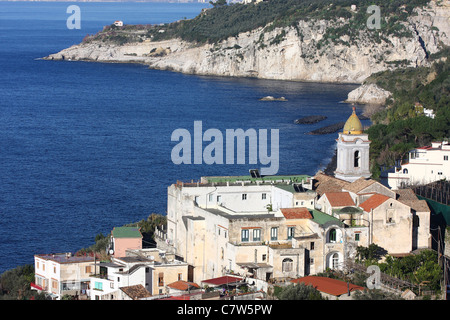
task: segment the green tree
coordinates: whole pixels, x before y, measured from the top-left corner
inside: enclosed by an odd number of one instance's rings
[[[35,290],[31,290],[30,284],[34,281],[34,265],[26,265],[22,266],[19,266],[14,269],[8,270],[3,273],[0,277],[0,286],[2,290],[0,290],[0,300],[28,300],[32,299],[37,300],[41,300],[45,299],[45,294],[39,293]]]
[[[227,5],[227,0],[217,0],[215,1],[209,1],[210,4],[214,6],[212,7],[220,7],[226,5]]]
[[[324,300],[320,292],[312,286],[301,283],[296,284],[291,284],[285,287],[278,293],[277,298],[280,300]]]

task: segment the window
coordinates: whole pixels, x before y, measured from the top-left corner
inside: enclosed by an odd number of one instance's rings
[[[178,273],[178,280],[182,280],[182,273]]]
[[[158,276],[158,286],[164,286],[164,273],[162,272],[160,272]]]
[[[336,242],[336,229],[331,229],[329,233],[329,241],[332,242]]]
[[[90,266],[86,266],[85,269],[85,273],[89,274],[92,273],[92,267]]]
[[[103,283],[101,282],[97,282],[97,280],[94,284],[94,288],[97,290],[103,290]]]
[[[386,212],[386,222],[388,223],[392,223],[396,222],[394,220],[394,210],[392,209],[388,209]]]
[[[360,239],[360,234],[358,233],[356,234],[355,235],[355,241],[359,241]]]
[[[271,240],[277,240],[278,238],[278,229],[277,227],[273,227],[272,229],[271,227]]]
[[[242,200],[246,200],[247,198],[247,194],[242,194]]]
[[[213,194],[209,194],[208,199],[209,202],[213,202]]]
[[[354,167],[358,167],[360,166],[359,161],[360,163],[360,155],[359,151],[355,151],[354,156]]]
[[[265,200],[266,198],[266,193],[262,193],[262,200]]]
[[[114,289],[114,282],[110,282],[110,288],[113,289]]]
[[[315,243],[313,242],[311,242],[310,245],[310,250],[313,251],[314,249],[314,247]]]
[[[220,203],[221,203],[221,197],[219,194],[217,197],[217,202]]]
[[[448,161],[448,155],[444,155],[443,157],[444,161]]]
[[[295,229],[294,227],[288,227],[287,232],[287,239],[290,240],[294,237],[294,233]]]
[[[314,260],[315,259],[311,258],[310,257],[309,262],[310,265],[314,265]]]
[[[332,257],[332,269],[337,269],[338,267],[339,257],[337,253],[334,253]]]
[[[293,269],[293,260],[289,258],[285,258],[282,262],[282,271],[285,272],[291,272]]]
[[[265,254],[263,254],[262,257],[262,261],[266,261],[266,259],[267,255]]]
[[[254,229],[253,232],[253,241],[261,241],[261,229]]]
[[[403,169],[403,174],[408,174],[408,169],[404,168],[406,169]]]
[[[249,230],[247,229],[243,229],[241,232],[241,241],[244,242],[248,242],[249,240]]]

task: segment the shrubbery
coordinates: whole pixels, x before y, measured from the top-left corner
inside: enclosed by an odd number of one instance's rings
[[[395,161],[406,157],[409,150],[428,144],[432,141],[448,138],[450,134],[450,60],[444,61],[435,61],[431,67],[405,68],[381,72],[373,75],[367,79],[365,83],[374,83],[392,93],[392,98],[387,103],[386,108],[372,116],[373,125],[367,131],[372,142],[370,152],[373,175],[376,179],[380,172],[379,165],[394,165]],[[432,109],[435,115],[434,119],[427,117],[417,108],[416,103],[428,109]],[[449,47],[430,58],[435,60],[441,56],[449,53]]]

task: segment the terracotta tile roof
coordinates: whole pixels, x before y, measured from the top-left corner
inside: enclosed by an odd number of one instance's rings
[[[377,183],[377,181],[370,179],[366,179],[362,177],[347,185],[345,188],[345,190],[355,193],[357,193],[361,191],[371,185],[375,183]]]
[[[120,289],[131,298],[134,300],[138,300],[142,298],[145,298],[153,296],[143,286],[139,284],[139,285],[128,286],[126,287],[121,287]]]
[[[341,192],[343,188],[351,184],[350,183],[344,180],[339,179],[322,173],[318,173],[314,178],[316,181],[313,187],[317,193],[317,194],[321,196],[322,195],[326,192]]]
[[[174,282],[167,285],[169,287],[177,290],[188,291],[188,289],[198,289],[201,287],[195,283],[191,282],[183,281],[184,280],[180,280],[175,282]]]
[[[306,276],[306,277],[295,279],[290,282],[297,283],[303,283],[307,285],[311,285],[319,291],[336,296],[348,293],[347,282],[342,281],[325,277],[311,276]],[[364,290],[364,288],[350,283],[349,286],[350,292],[357,290]]]
[[[395,191],[397,195],[397,200],[401,201],[408,200],[419,200],[412,189],[398,189],[400,190],[395,190]]]
[[[221,277],[215,278],[201,281],[204,283],[215,285],[219,285],[230,284],[242,281],[242,278],[235,277],[231,276],[223,276]]]
[[[375,194],[369,198],[365,201],[359,205],[364,211],[369,212],[371,211],[369,210],[376,208],[390,198],[384,195],[380,194]]]
[[[408,206],[414,210],[418,212],[429,212],[431,211],[426,201],[424,200],[398,200],[402,203]]]
[[[350,192],[327,192],[322,196],[326,196],[329,202],[332,207],[355,206],[355,204],[349,193]]]
[[[307,208],[303,207],[298,207],[300,208],[281,208],[280,210],[286,219],[312,219],[313,217]]]

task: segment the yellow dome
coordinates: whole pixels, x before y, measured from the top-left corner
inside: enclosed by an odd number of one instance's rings
[[[349,117],[344,126],[343,131],[344,134],[362,134],[363,132],[363,128],[361,123],[355,112],[355,107],[353,107],[353,112],[351,116]]]

